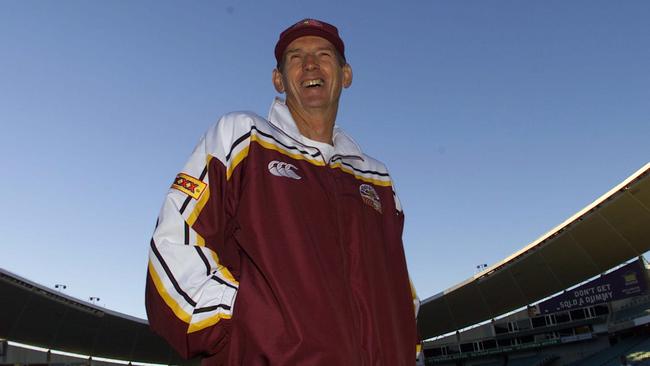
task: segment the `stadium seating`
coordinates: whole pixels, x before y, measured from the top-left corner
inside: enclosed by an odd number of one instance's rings
[[[509,360],[507,364],[509,366],[544,366],[549,365],[555,360],[559,357],[555,355],[541,354],[537,354],[531,356],[517,357],[519,358],[514,357]],[[474,364],[474,366],[501,366],[505,365],[505,362],[501,360],[496,361],[491,361],[484,363]]]
[[[618,366],[621,355],[627,355],[635,349],[635,347],[641,347],[649,341],[648,339],[640,337],[631,337],[631,338],[620,340],[618,343],[595,354],[587,357],[577,362],[570,364],[570,366]]]
[[[614,314],[613,318],[613,322],[617,323],[630,320],[641,317],[646,315],[650,315],[650,303],[646,302],[645,303],[637,304],[628,308],[619,311]]]
[[[493,361],[491,362],[478,364],[474,366],[502,366],[504,365],[503,361]]]
[[[539,354],[537,355],[519,358],[514,358],[509,360],[508,366],[544,366],[549,364],[558,358],[558,356],[554,355]]]
[[[636,345],[626,353],[628,360],[636,366],[645,365],[650,365],[650,339],[645,339]]]

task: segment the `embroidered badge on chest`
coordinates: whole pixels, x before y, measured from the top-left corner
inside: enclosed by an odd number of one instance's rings
[[[366,184],[359,185],[359,191],[362,199],[364,203],[368,205],[380,213],[382,213],[382,209],[380,200],[379,196],[374,188],[370,185]]]
[[[275,176],[281,177],[285,177],[297,180],[300,180],[301,178],[296,172],[297,168],[294,165],[284,162],[277,161],[273,160],[268,165],[268,169],[271,174]]]

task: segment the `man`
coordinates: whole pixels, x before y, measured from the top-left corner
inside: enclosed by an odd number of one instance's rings
[[[175,179],[165,201],[151,243],[146,302],[150,325],[184,357],[202,356],[205,365],[413,365],[417,340],[414,313],[418,305],[408,279],[401,238],[404,217],[385,166],[361,152],[357,144],[335,125],[340,93],[352,83],[352,69],[346,61],[344,45],[335,26],[308,18],[289,27],[280,36],[275,49],[277,68],[272,72],[275,90],[286,95],[286,102],[275,99],[267,120],[251,113],[231,113],[221,118],[203,137],[180,174]]]

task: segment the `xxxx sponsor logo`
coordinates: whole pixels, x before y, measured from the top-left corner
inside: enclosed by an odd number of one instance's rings
[[[176,177],[171,187],[171,188],[176,189],[188,195],[193,198],[198,200],[201,195],[207,187],[207,184],[203,182],[198,179],[191,176],[183,173],[179,173]]]

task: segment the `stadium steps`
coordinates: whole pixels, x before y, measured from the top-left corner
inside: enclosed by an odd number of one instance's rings
[[[650,339],[645,339],[635,346],[625,354],[628,360],[631,365],[640,366],[650,366]],[[618,365],[614,363],[614,365]]]
[[[485,363],[477,364],[474,366],[502,366],[504,365],[503,361],[494,361]]]
[[[620,311],[614,314],[613,321],[615,323],[619,323],[641,317],[646,315],[650,315],[650,303],[643,303],[638,305],[630,307]]]
[[[556,355],[540,354],[533,356],[528,357],[513,359],[509,360],[508,366],[544,366],[548,365],[560,357]]]
[[[646,337],[634,337],[626,339],[620,341],[615,345],[605,349],[599,352],[574,363],[569,364],[568,366],[616,366],[620,365],[619,360],[622,355],[628,355],[632,362],[632,356],[629,356],[635,350],[640,349],[636,352],[643,352],[642,350],[647,348],[650,353],[650,340]],[[635,362],[630,364],[637,365]]]

